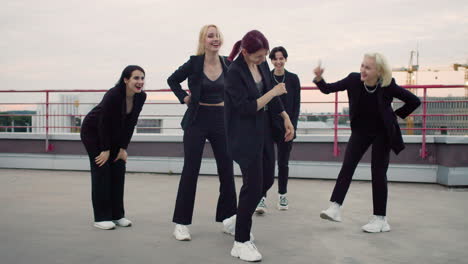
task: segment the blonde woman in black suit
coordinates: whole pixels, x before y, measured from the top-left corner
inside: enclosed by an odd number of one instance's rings
[[[224,85],[225,75],[230,62],[224,57],[219,55],[219,50],[224,41],[221,33],[216,25],[207,25],[201,28],[199,36],[199,43],[196,56],[191,56],[188,61],[177,69],[167,80],[170,87],[181,103],[187,105],[187,109],[181,123],[184,133],[183,139],[184,147],[184,165],[180,180],[176,203],[173,217],[173,221],[176,225],[173,234],[177,240],[186,241],[192,239],[188,227],[192,222],[197,182],[200,169],[205,141],[209,141],[213,151],[216,161],[220,183],[220,192],[216,212],[216,222],[223,222],[223,231],[230,234],[234,233],[237,204],[233,170],[233,162],[227,153],[226,138],[224,120]],[[188,86],[190,94],[183,90],[180,84],[188,78]]]
[[[351,128],[352,132],[346,148],[343,164],[330,200],[331,204],[329,208],[321,212],[321,218],[334,221],[341,222],[341,208],[357,165],[368,148],[372,145],[372,157],[371,166],[373,202],[374,211],[369,223],[362,227],[363,231],[373,233],[390,231],[390,226],[387,221],[386,215],[387,199],[387,172],[391,149],[396,155],[405,148],[397,117],[405,118],[413,112],[420,104],[418,97],[405,89],[397,85],[391,74],[390,66],[384,56],[379,53],[365,54],[361,64],[360,73],[351,73],[344,79],[334,83],[326,83],[322,77],[324,70],[319,66],[314,71],[316,76],[314,80],[320,91],[326,94],[341,91],[347,90],[349,101]],[[393,97],[403,101],[404,105],[394,111],[392,107]]]

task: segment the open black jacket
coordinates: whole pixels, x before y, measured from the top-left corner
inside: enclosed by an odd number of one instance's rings
[[[256,157],[263,148],[264,137],[265,131],[264,126],[265,118],[270,118],[274,115],[280,114],[284,109],[282,104],[278,97],[274,97],[268,104],[268,115],[264,114],[264,109],[257,111],[257,99],[262,96],[258,90],[251,73],[242,55],[240,55],[231,65],[226,75],[225,84],[225,122],[228,146],[228,151],[233,159],[241,166],[247,167]],[[258,66],[259,68],[264,86],[264,93],[268,92],[273,86],[269,69],[268,64],[265,62]]]
[[[97,143],[101,151],[120,148],[126,149],[130,141],[140,113],[146,99],[146,94],[144,91],[134,95],[134,99],[132,111],[127,116],[126,111],[126,94],[125,87],[119,87],[115,86],[106,92],[101,102],[90,111],[85,118],[82,124],[81,131],[81,139],[87,143]]]
[[[196,117],[198,111],[202,86],[203,74],[205,55],[199,55],[197,56],[191,56],[189,60],[177,69],[167,80],[169,86],[179,100],[181,104],[184,104],[184,98],[189,95],[182,88],[180,84],[188,78],[188,85],[191,95],[191,101],[188,105],[188,107],[181,122],[181,125],[184,130],[192,124]],[[223,70],[223,74],[225,74],[230,64],[226,57],[221,56],[219,57]]]
[[[300,112],[301,88],[299,79],[297,75],[286,70],[285,69],[284,82],[286,87],[287,93],[282,95],[279,97],[283,105],[285,110],[288,114],[290,118],[292,124],[295,130],[294,138],[296,138],[297,125]],[[284,121],[281,116],[274,116],[274,124],[275,128],[274,133],[274,137],[276,142],[284,142],[285,129],[284,126]],[[274,70],[271,70],[272,77],[273,79]],[[274,79],[273,81],[273,85],[277,85]]]
[[[384,125],[392,150],[397,154],[405,148],[400,128],[397,121],[397,117],[405,118],[413,112],[421,103],[418,97],[405,89],[397,85],[393,77],[390,85],[385,87],[378,86],[377,89],[378,110]],[[363,83],[360,78],[360,73],[350,73],[347,77],[337,82],[328,84],[323,79],[319,82],[315,82],[321,92],[328,94],[334,92],[347,90],[348,94],[350,114],[351,129],[353,129],[353,121],[360,117],[357,114],[360,94],[364,88]],[[397,98],[404,102],[404,105],[398,109],[394,111],[391,106],[394,98]]]

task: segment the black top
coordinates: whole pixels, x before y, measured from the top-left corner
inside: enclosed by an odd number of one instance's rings
[[[262,79],[261,81],[255,83],[258,90],[261,95],[264,95],[264,87]]]
[[[263,96],[265,91],[264,87],[263,80],[260,81],[255,83],[258,90],[261,96]],[[268,110],[268,104],[264,106],[263,110],[266,111]]]
[[[369,134],[375,134],[386,131],[383,122],[383,121],[379,113],[378,101],[377,94],[375,89],[381,89],[381,87],[374,86],[372,87],[366,87],[371,91],[375,91],[370,93],[363,86],[361,90],[360,101],[358,107],[357,114],[360,118],[356,119],[354,122],[354,128],[362,132]]]
[[[191,95],[191,100],[181,122],[181,125],[184,130],[191,125],[193,121],[196,118],[199,106],[204,72],[203,73],[205,55],[200,55],[196,56],[191,56],[189,60],[177,69],[167,80],[167,82],[171,89],[179,100],[181,104],[185,104],[183,100],[188,94],[182,87],[180,84],[187,79],[189,88]],[[230,64],[226,57],[221,56],[219,57],[223,70],[223,74],[225,74]]]
[[[418,97],[396,84],[393,78],[391,82],[387,87],[381,87],[379,86],[375,93],[376,94],[377,108],[379,116],[384,123],[385,130],[390,142],[393,151],[397,154],[405,148],[400,128],[398,124],[396,116],[403,118],[405,118],[417,108],[421,103]],[[361,81],[359,73],[350,73],[346,78],[334,83],[326,83],[323,79],[318,82],[314,81],[322,93],[328,94],[334,92],[347,90],[349,102],[351,129],[355,130],[356,121],[361,118],[361,114],[359,108],[362,98],[363,82]],[[393,111],[392,106],[393,98],[397,98],[404,102],[403,106]]]
[[[220,76],[214,81],[210,80],[204,73],[202,84],[202,87],[200,97],[200,102],[210,104],[216,104],[220,103],[224,101],[224,73],[222,72]]]
[[[130,141],[137,123],[139,115],[146,99],[146,92],[142,92],[134,95],[132,111],[128,114],[126,112],[126,100],[125,87],[115,87],[106,92],[101,102],[90,111],[86,116],[83,121],[81,129],[81,135],[83,140],[89,142],[95,142],[103,152],[112,148],[121,148],[126,149]]]
[[[294,138],[296,135],[297,125],[300,112],[301,92],[301,87],[299,79],[297,75],[289,71],[285,70],[285,75],[279,76],[274,75],[274,70],[272,70],[271,73],[273,77],[273,87],[284,80],[287,92],[279,97],[281,100],[285,109],[289,116],[292,124],[295,129],[295,133]],[[281,117],[274,120],[276,126],[281,127],[282,130],[284,130],[284,123]],[[284,141],[284,131],[281,131],[282,135],[278,138]]]
[[[262,96],[242,55],[240,55],[231,65],[226,75],[225,84],[225,124],[228,141],[228,151],[232,158],[241,166],[246,167],[254,160],[263,147],[265,130],[264,123],[266,118],[270,118],[274,115],[280,114],[284,109],[282,104],[278,97],[274,97],[268,104],[269,111],[265,112],[263,108],[257,111],[257,99]],[[265,62],[258,66],[261,75],[264,88],[263,92],[266,93],[273,87],[268,64]]]

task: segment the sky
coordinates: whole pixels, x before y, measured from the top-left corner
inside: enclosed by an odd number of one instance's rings
[[[393,67],[407,66],[410,52],[418,48],[420,56],[419,65],[425,69],[448,69],[452,63],[468,63],[468,0],[448,0],[444,1],[424,0],[347,1],[277,0],[196,1],[138,0],[127,1],[115,0],[40,0],[17,0],[3,2],[0,11],[0,90],[73,89],[108,89],[114,85],[125,65],[134,64],[142,66],[146,72],[146,89],[168,89],[166,78],[196,51],[199,29],[206,24],[217,24],[226,38],[220,54],[228,55],[234,43],[250,30],[255,29],[262,31],[269,40],[271,47],[282,45],[288,50],[289,56],[286,68],[299,75],[302,85],[312,85],[313,69],[320,59],[325,69],[325,80],[337,81],[353,71],[358,71],[364,52],[377,51],[385,54]],[[455,72],[439,72],[437,82],[433,74],[425,78],[421,72],[419,79],[420,83],[463,83],[463,71]],[[20,100],[31,95],[10,96],[0,93],[0,102]],[[176,99],[170,94],[158,94],[151,95],[151,99]],[[396,73],[397,81],[404,82],[405,73]],[[316,93],[312,96],[319,101],[328,98]]]

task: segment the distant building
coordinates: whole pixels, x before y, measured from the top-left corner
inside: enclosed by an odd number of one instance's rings
[[[11,111],[6,111],[0,112],[1,116],[0,117],[0,132],[12,132],[16,133],[19,132],[31,132],[32,116],[36,114],[36,111],[20,110],[15,110]]]
[[[183,134],[183,130],[181,128],[180,123],[187,107],[186,105],[182,105],[177,101],[165,101],[157,100],[155,101],[146,101],[146,102],[140,115],[136,129],[136,133],[146,133],[169,134]]]
[[[48,107],[48,113],[47,110],[46,105],[42,104],[37,106],[36,116],[32,116],[32,133],[45,133],[47,124],[49,127],[49,133],[70,133],[77,132],[80,130],[72,127],[78,126],[79,128],[81,120],[79,114],[79,95],[75,94],[59,94],[59,102],[51,102]]]
[[[468,114],[468,102],[459,102],[468,99],[467,97],[427,97],[427,103],[426,108],[428,114],[443,115],[441,116],[426,116],[426,128],[434,129],[455,128],[461,128],[468,129],[468,116],[443,116],[446,115]],[[403,134],[408,134],[421,135],[421,130],[418,129],[423,127],[423,116],[415,116],[413,120],[407,119],[403,120],[399,118],[398,121],[401,128],[410,128],[414,126],[415,130],[403,131]],[[429,135],[468,135],[468,130],[427,130],[426,134]],[[423,113],[423,105],[421,105],[413,114],[419,115]],[[400,102],[394,102],[394,109],[401,107],[402,103]],[[430,101],[437,101],[435,102],[428,102]]]
[[[65,94],[60,94],[58,98],[58,102],[53,101],[49,106],[48,119],[49,133],[78,133],[83,119],[87,113],[100,102],[96,102],[97,95],[94,93],[84,93],[75,95]],[[137,125],[135,133],[179,134],[183,133],[180,127],[180,122],[186,109],[186,105],[182,105],[176,101],[153,101],[147,100],[140,115]],[[39,105],[37,108],[37,115],[32,118],[33,133],[45,133],[45,127],[47,122],[46,117],[46,105]]]

